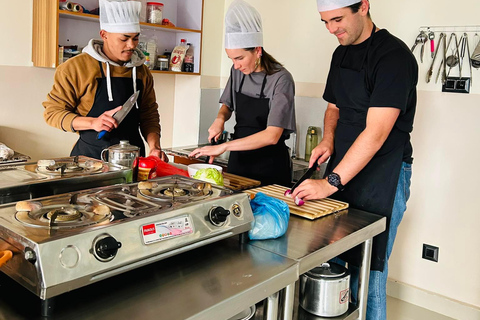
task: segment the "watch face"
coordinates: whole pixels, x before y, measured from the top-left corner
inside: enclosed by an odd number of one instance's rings
[[[331,185],[336,187],[341,184],[339,175],[335,173],[332,173],[328,175],[328,181]]]

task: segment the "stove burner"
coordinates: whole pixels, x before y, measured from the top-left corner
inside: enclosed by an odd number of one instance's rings
[[[66,228],[74,228],[103,223],[108,223],[112,216],[110,210],[106,210],[102,207],[89,205],[70,205],[66,204],[62,205],[56,204],[37,208],[32,211],[17,211],[15,215],[16,220],[27,226],[33,227],[57,229]]]
[[[73,221],[78,220],[82,217],[82,213],[77,210],[73,208],[69,208],[61,207],[62,208],[55,209],[46,213],[46,218],[51,221],[53,222],[68,221]]]
[[[78,163],[72,162],[68,163],[64,163],[60,162],[53,165],[47,166],[46,169],[48,171],[54,172],[58,172],[62,170],[62,167],[65,173],[74,172],[79,172],[84,170],[84,168],[79,166]]]
[[[156,183],[151,185],[149,188],[139,188],[138,193],[148,199],[159,201],[190,202],[205,199],[214,196],[218,196],[218,190],[212,188],[211,184],[203,182],[188,183],[180,182],[175,183],[161,184]]]
[[[172,187],[168,187],[168,188],[160,190],[160,193],[167,196],[171,197],[175,197],[184,196],[190,194],[190,192],[189,191],[185,189]]]

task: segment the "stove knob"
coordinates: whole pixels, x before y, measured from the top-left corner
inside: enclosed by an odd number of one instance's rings
[[[106,262],[112,260],[116,255],[118,251],[122,244],[116,241],[116,239],[109,235],[104,235],[94,240],[93,252],[95,257],[102,262]]]
[[[33,264],[37,261],[35,252],[31,248],[27,247],[26,246],[24,256],[27,261]]]
[[[220,207],[214,207],[210,209],[209,214],[209,218],[212,223],[217,226],[221,226],[224,225],[227,219],[230,214],[230,211],[225,209],[224,208],[219,206]]]

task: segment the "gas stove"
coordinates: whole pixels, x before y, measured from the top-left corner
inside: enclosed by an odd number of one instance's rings
[[[219,240],[236,235],[244,236],[250,229],[254,219],[247,194],[234,191],[194,179],[181,176],[169,176],[143,182],[108,186],[13,203],[0,206],[0,250],[11,250],[14,256],[2,266],[0,270],[35,294],[46,303],[52,298],[63,293]]]
[[[125,169],[111,168],[100,160],[81,156],[77,157],[56,158],[48,160],[41,160],[37,162],[21,163],[12,163],[8,165],[0,166],[0,204],[22,200],[35,198],[77,190],[127,182],[131,182],[133,174],[131,169]]]

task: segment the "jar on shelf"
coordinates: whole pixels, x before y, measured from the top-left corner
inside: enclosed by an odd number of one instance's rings
[[[160,55],[158,58],[157,66],[159,70],[164,71],[168,71],[169,67],[169,59],[164,55]]]
[[[163,7],[164,7],[163,3],[155,2],[147,2],[146,11],[147,21],[148,23],[157,24],[162,24],[163,16]]]

